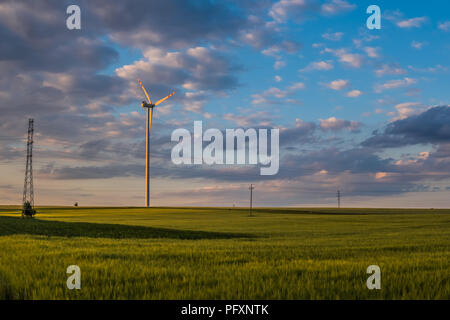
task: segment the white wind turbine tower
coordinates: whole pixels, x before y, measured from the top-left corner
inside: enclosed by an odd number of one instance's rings
[[[153,112],[153,108],[161,103],[170,97],[175,94],[175,91],[169,95],[152,104],[151,100],[148,94],[141,81],[138,79],[139,83],[147,98],[148,102],[142,101],[141,108],[147,108],[146,132],[146,182],[145,205],[146,207],[150,207],[150,135],[152,119]]]

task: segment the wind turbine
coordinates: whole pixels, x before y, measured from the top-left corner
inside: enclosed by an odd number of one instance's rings
[[[161,103],[175,94],[175,91],[153,104],[152,103],[150,98],[148,94],[141,81],[138,79],[139,83],[147,98],[148,102],[142,101],[141,108],[147,108],[146,132],[146,182],[145,205],[146,207],[150,207],[150,135],[152,119],[153,112],[153,108]]]

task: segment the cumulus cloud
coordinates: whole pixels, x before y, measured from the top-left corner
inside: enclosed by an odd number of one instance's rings
[[[341,40],[341,39],[344,34],[343,32],[336,32],[334,33],[326,33],[322,34],[322,37],[325,39],[333,41],[337,41]]]
[[[315,61],[317,62],[312,62],[308,64],[305,68],[298,70],[301,72],[305,72],[315,70],[322,70],[327,71],[333,69],[334,65],[330,62],[332,61]]]
[[[116,3],[106,0],[81,2],[81,7],[86,8],[86,25],[93,25],[107,32],[113,40],[126,45],[141,48],[149,46],[156,46],[160,48],[180,49],[198,44],[201,41],[207,40],[211,41],[223,39],[228,36],[237,34],[247,24],[247,20],[231,6],[218,2],[206,2],[199,6],[194,1],[176,0],[167,0],[163,2],[140,0],[134,1],[132,6],[125,2]],[[152,14],[150,19],[148,13],[162,13],[160,14]]]
[[[442,22],[438,23],[438,28],[443,31],[447,31],[446,32],[450,30],[450,21],[444,21],[446,22]]]
[[[322,4],[321,9],[322,13],[328,15],[335,15],[344,12],[353,11],[356,7],[356,5],[344,0],[332,0]]]
[[[347,80],[339,79],[337,80],[331,81],[330,83],[326,84],[330,89],[337,90],[341,90],[345,88],[349,85],[349,81]]]
[[[326,48],[321,52],[328,52],[333,54],[337,57],[338,57],[340,62],[346,65],[354,68],[358,68],[362,66],[363,62],[363,58],[362,55],[358,54],[350,53],[345,49],[336,49],[336,50],[328,48]]]
[[[375,91],[378,93],[383,92],[381,91],[387,90],[405,87],[412,85],[417,83],[417,80],[413,78],[405,77],[404,79],[392,80],[386,82],[382,84],[379,84],[375,85]]]
[[[285,99],[288,97],[293,95],[296,91],[304,89],[305,87],[304,83],[300,82],[297,82],[292,84],[285,89],[280,89],[276,87],[272,87],[266,90],[262,93],[252,95],[253,101],[252,99],[252,104],[267,104],[294,103],[298,104],[298,101],[294,99]]]
[[[347,95],[349,97],[355,98],[360,96],[364,93],[362,91],[358,90],[352,90],[348,92]]]
[[[273,4],[269,11],[269,15],[278,23],[284,23],[291,18],[297,21],[304,19],[308,13],[315,9],[316,7],[313,1],[305,0],[282,0]]]
[[[282,68],[286,66],[286,62],[284,61],[283,61],[277,60],[279,61],[275,61],[274,65],[274,69],[277,70]]]
[[[379,57],[379,48],[369,47],[365,47],[364,50],[366,52],[367,56],[371,58],[375,58]]]
[[[375,73],[378,77],[386,75],[402,75],[407,73],[405,69],[401,68],[399,65],[393,64],[383,64],[381,67],[375,70]]]
[[[264,111],[260,111],[256,112],[252,112],[248,114],[238,114],[228,113],[224,115],[224,119],[231,121],[235,123],[241,127],[267,127],[272,125],[274,118],[274,116],[268,112]]]
[[[336,131],[345,130],[343,129],[353,132],[359,132],[360,129],[362,125],[360,122],[355,121],[351,121],[342,119],[338,119],[334,117],[329,117],[331,118],[323,119],[319,119],[320,123],[320,128],[325,131]]]
[[[414,18],[403,20],[397,22],[397,26],[398,26],[402,28],[414,28],[412,27],[418,28],[422,26],[427,20],[427,17],[417,17],[415,18]]]
[[[410,115],[395,121],[388,124],[386,128],[380,133],[376,131],[373,136],[369,138],[362,143],[363,146],[371,147],[384,148],[397,147],[409,145],[432,143],[448,143],[450,140],[450,106],[441,106],[437,107],[433,107],[419,114],[415,114],[410,111],[407,113]],[[412,105],[405,105],[406,109]]]
[[[130,88],[130,94],[135,96],[140,95],[139,88],[136,83],[136,79],[140,79],[160,96],[167,95],[175,86],[179,86],[187,90],[197,90],[202,91],[206,90],[215,91],[225,90],[234,88],[237,84],[237,79],[234,73],[238,70],[238,67],[234,66],[224,57],[214,49],[203,47],[195,47],[180,51],[176,51],[168,52],[158,48],[150,48],[144,51],[144,58],[129,65],[125,65],[116,69],[116,73],[119,77],[128,81]],[[171,88],[161,86],[161,83],[171,84]],[[175,95],[173,99],[179,99],[179,95]]]
[[[428,43],[425,42],[413,41],[411,43],[411,47],[415,49],[419,50]]]

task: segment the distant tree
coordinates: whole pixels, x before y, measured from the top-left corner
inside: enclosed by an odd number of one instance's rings
[[[78,202],[75,202],[74,205],[76,207],[78,207]]]
[[[32,218],[36,213],[36,210],[34,209],[29,201],[26,201],[23,205],[22,217],[23,216]]]

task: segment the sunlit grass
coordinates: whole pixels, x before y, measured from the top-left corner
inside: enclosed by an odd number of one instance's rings
[[[0,207],[0,298],[5,299],[448,299],[450,295],[450,211],[446,210],[346,209],[257,209],[254,217],[249,217],[246,209],[189,208],[39,208],[36,219],[19,219],[16,208]],[[380,265],[382,273],[382,290],[368,290],[366,286],[366,268],[372,264]],[[80,266],[82,274],[82,290],[68,290],[66,286],[66,267],[73,264]]]

